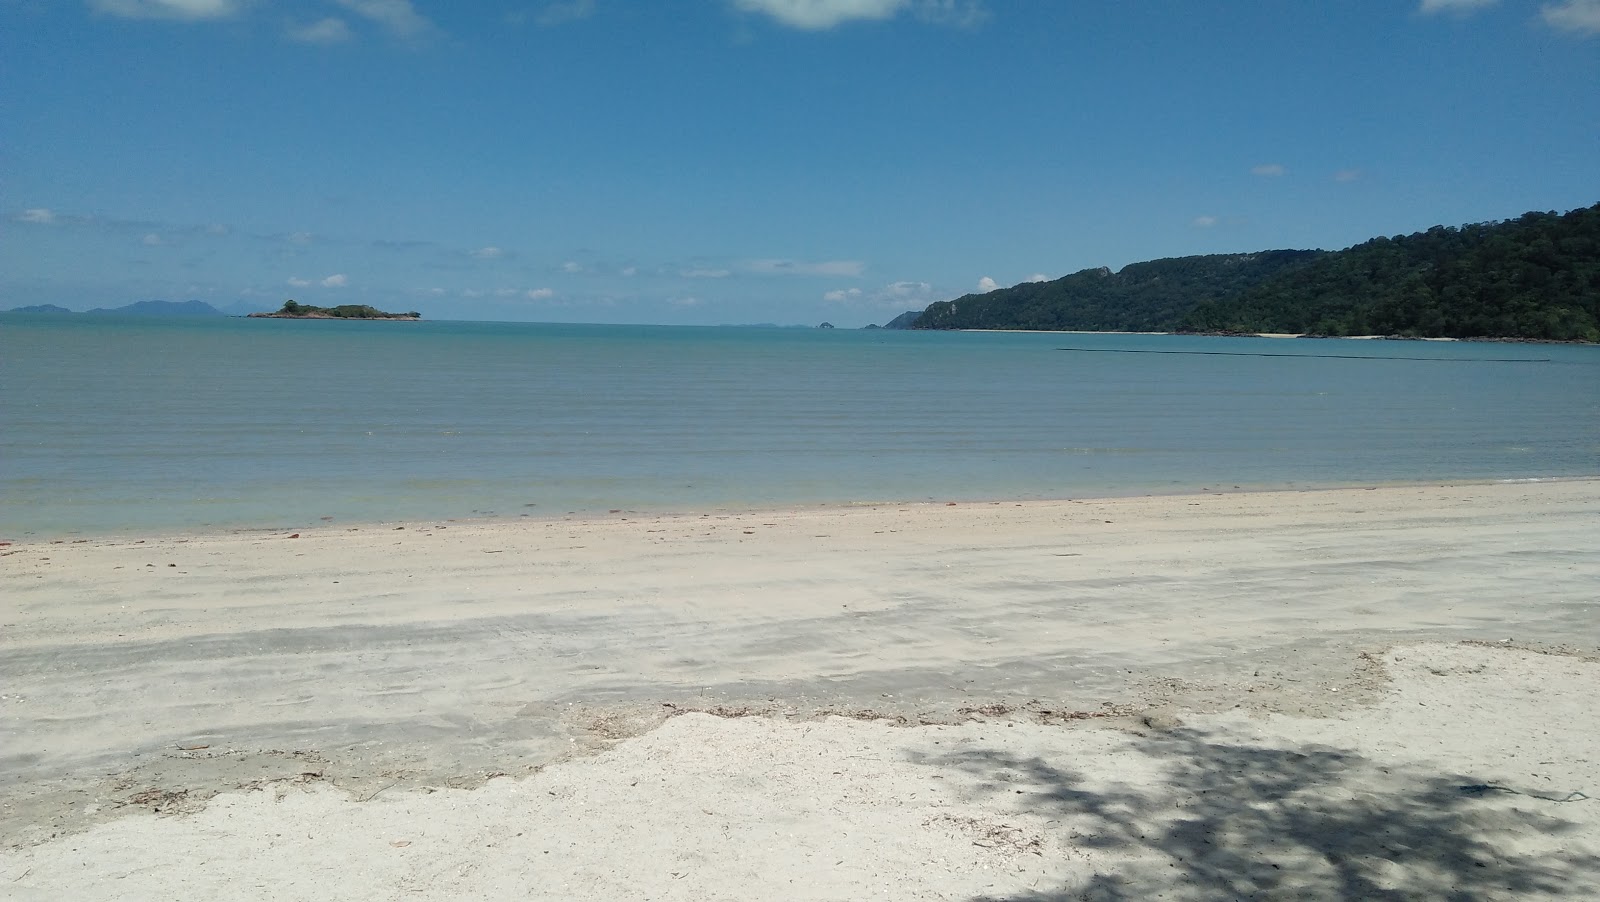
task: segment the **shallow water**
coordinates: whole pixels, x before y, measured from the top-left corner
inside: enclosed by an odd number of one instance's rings
[[[910,500],[1003,499],[1472,479],[1543,478],[1600,474],[1600,347],[1140,336],[464,323],[403,323],[0,315],[0,532],[7,536],[298,525],[375,520]]]

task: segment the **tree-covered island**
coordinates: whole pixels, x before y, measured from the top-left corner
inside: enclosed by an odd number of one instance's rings
[[[320,307],[298,303],[292,299],[285,302],[282,308],[275,312],[261,312],[248,314],[252,318],[336,319],[417,321],[421,319],[420,313],[414,311],[403,313],[393,313],[382,311],[367,305],[341,305],[333,307]]]
[[[1105,268],[1086,270],[1048,282],[1028,283],[932,304],[909,325],[915,329],[962,329],[1284,333],[1329,336],[1364,335],[1600,342],[1600,204],[1563,214],[1531,212],[1512,220],[1446,227],[1391,238],[1379,237],[1338,252],[1286,250],[1164,259],[1128,265],[1117,273]]]

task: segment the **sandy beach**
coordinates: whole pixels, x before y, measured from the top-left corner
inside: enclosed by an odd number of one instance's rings
[[[1014,503],[921,504],[485,522],[329,525],[313,530],[12,543],[0,553],[0,899],[170,899],[1507,899],[1600,897],[1600,479]]]

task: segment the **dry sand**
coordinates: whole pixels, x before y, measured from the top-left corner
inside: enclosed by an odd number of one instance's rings
[[[1600,480],[1009,504],[911,505],[777,512],[324,528],[317,531],[16,544],[0,551],[0,898],[161,899],[836,899],[1597,898],[1600,888]]]

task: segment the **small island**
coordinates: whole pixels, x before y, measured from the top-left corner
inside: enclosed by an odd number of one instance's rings
[[[300,304],[293,300],[287,300],[280,310],[273,312],[260,312],[248,314],[249,318],[337,319],[416,321],[421,319],[420,313],[414,311],[403,313],[393,313],[382,311],[367,305],[342,305],[334,307],[322,307]]]

